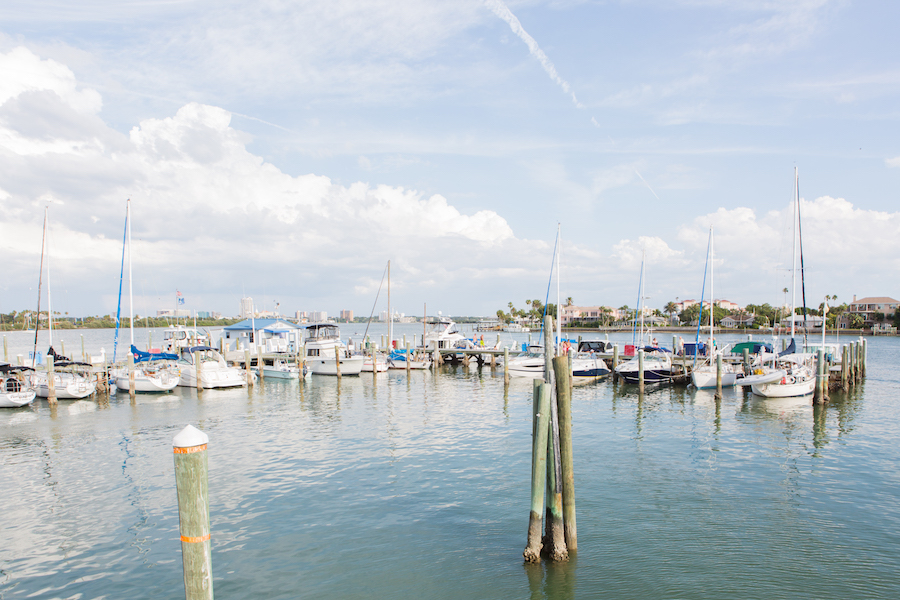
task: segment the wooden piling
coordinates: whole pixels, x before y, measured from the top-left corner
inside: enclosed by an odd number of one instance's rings
[[[645,381],[644,374],[644,350],[639,348],[638,353],[638,368],[639,372],[638,376],[639,388],[639,392],[642,393],[644,392]]]
[[[134,356],[129,348],[128,359],[128,366],[129,388],[129,397],[134,401],[136,394],[135,369]]]
[[[554,357],[554,371],[556,378],[556,393],[559,427],[562,486],[562,501],[565,543],[568,552],[577,552],[577,535],[575,501],[572,435],[572,420],[571,401],[572,393],[570,356]]]
[[[508,387],[510,380],[509,367],[509,349],[504,347],[504,385]]]
[[[57,402],[55,387],[55,357],[47,355],[47,371],[48,393],[48,403],[54,406]]]
[[[612,378],[613,384],[617,383],[618,375],[616,369],[618,365],[619,361],[619,347],[616,343],[613,348]]]
[[[186,600],[213,600],[213,594],[208,487],[208,459],[207,455],[208,435],[188,424],[173,440],[175,470],[179,517],[179,527],[181,539]]]
[[[85,351],[84,336],[85,335],[81,334],[81,348],[82,358],[84,362],[88,362],[86,353]]]
[[[532,459],[531,506],[526,548],[523,554],[526,563],[539,563],[542,546],[541,541],[542,517],[544,508],[544,495],[546,484],[547,465],[546,465],[550,417],[549,412],[550,408],[551,390],[549,385],[541,380],[534,380],[533,397],[533,438]]]
[[[722,386],[723,372],[722,355],[717,353],[716,360],[716,386],[715,399],[722,399]]]
[[[203,391],[202,376],[202,365],[203,361],[199,351],[197,351],[192,353],[194,358],[195,365],[196,381],[196,388],[198,392]]]
[[[407,377],[411,376],[410,375],[411,368],[410,364],[412,359],[411,350],[411,346],[409,342],[406,342],[406,337],[404,333],[404,343],[406,351],[406,369]]]
[[[544,545],[550,558],[555,561],[563,561],[568,559],[568,554],[565,543],[565,528],[563,514],[563,508],[561,482],[562,478],[559,433],[558,408],[554,398],[550,399],[550,427],[548,437],[547,458],[547,475],[548,491],[546,511]]]
[[[256,351],[257,357],[257,368],[258,376],[261,382],[264,382],[264,369],[263,371],[264,363],[263,354],[260,347],[258,346],[256,347],[257,353]]]
[[[849,358],[847,345],[846,344],[841,347],[841,386],[843,391],[846,392],[849,390],[848,375],[849,377]]]
[[[867,359],[867,340],[863,339],[861,343],[861,377],[866,377]]]
[[[335,347],[335,356],[336,376],[339,380],[341,378],[340,361],[341,346],[337,345]],[[373,373],[377,374],[376,363],[375,365],[376,356],[373,352]]]
[[[859,346],[857,342],[852,342],[851,345],[852,349],[851,354],[851,380],[854,385],[858,383],[859,377],[859,353],[858,346]]]
[[[751,369],[750,362],[749,349],[744,347],[743,352],[743,372],[745,376],[749,376]]]
[[[543,322],[544,330],[544,379],[547,383],[551,383],[551,376],[553,352],[553,344],[551,340],[553,333],[553,321],[552,316],[546,315]]]
[[[827,370],[825,364],[825,356],[823,348],[819,348],[817,352],[817,364],[816,385],[814,393],[814,403],[819,404],[823,404],[825,400],[826,376]]]
[[[9,363],[8,352],[8,346],[7,337],[5,334],[3,337],[4,360],[4,362]]]
[[[253,379],[252,375],[251,366],[250,354],[249,349],[244,349],[244,356],[245,376],[248,387],[253,387]]]

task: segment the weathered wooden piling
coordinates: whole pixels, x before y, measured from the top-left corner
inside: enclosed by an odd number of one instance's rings
[[[846,344],[841,347],[841,386],[843,391],[845,392],[849,391],[849,385],[848,381],[849,375],[849,360],[848,347]]]
[[[406,337],[404,333],[404,342],[406,353],[406,373],[408,378],[410,376],[411,366],[410,364],[412,359],[410,342],[406,342]]]
[[[55,358],[52,356],[48,356],[47,369],[48,395],[48,403],[52,405],[56,405],[57,401],[55,387]]]
[[[339,380],[341,377],[340,358],[341,350],[340,346],[335,346],[335,359],[336,375]],[[373,372],[377,373],[376,365],[375,361],[377,356],[373,353]]]
[[[722,355],[718,354],[716,357],[716,386],[715,399],[722,399],[722,386],[723,372]]]
[[[135,370],[134,356],[129,349],[128,358],[128,366],[129,388],[129,397],[134,401],[136,393]]]
[[[533,393],[533,438],[531,496],[531,505],[526,547],[523,553],[526,562],[534,563],[539,562],[542,545],[541,540],[542,516],[544,509],[544,496],[546,484],[547,465],[546,465],[550,417],[549,413],[551,396],[551,386],[541,380],[534,380]]]
[[[563,516],[566,547],[569,552],[577,552],[577,534],[575,501],[572,433],[572,422],[571,399],[572,393],[570,356],[554,357],[554,372],[556,379],[556,395],[559,425],[559,432],[561,464]]]
[[[248,348],[244,350],[244,355],[245,375],[248,387],[253,387],[253,378],[251,368],[250,352]]]
[[[550,558],[555,561],[561,561],[569,559],[565,543],[565,528],[564,521],[561,482],[562,478],[559,433],[558,411],[556,402],[551,397],[550,406],[550,427],[548,436],[547,459],[547,475],[548,491],[546,513],[544,546]]]
[[[208,487],[208,459],[207,455],[208,435],[188,424],[173,440],[174,457],[179,519],[179,526],[182,545],[183,566],[186,600],[213,599],[213,585],[211,553]]]
[[[866,377],[867,359],[867,340],[863,339],[861,342],[861,377]]]
[[[644,372],[644,353],[643,349],[638,349],[638,372],[639,392],[642,393],[644,392],[645,383]]]
[[[616,369],[618,365],[619,361],[619,347],[616,343],[613,348],[613,363],[611,368],[612,372],[612,380],[614,384],[617,383],[618,375]]]
[[[825,400],[825,392],[827,385],[826,375],[827,371],[825,361],[825,354],[823,348],[819,348],[817,352],[817,365],[816,384],[814,392],[814,402],[817,404],[823,404]]]
[[[510,380],[509,367],[509,349],[504,347],[504,385],[508,387]]]
[[[194,363],[195,361],[196,384],[196,388],[198,392],[203,391],[202,376],[202,358],[198,351],[193,353]]]
[[[257,368],[258,376],[261,382],[264,382],[264,363],[263,354],[259,345],[256,349],[257,361]]]
[[[551,383],[552,359],[554,355],[554,349],[551,336],[553,335],[553,319],[550,315],[546,315],[543,322],[544,330],[544,379],[547,383]]]
[[[749,375],[751,370],[749,350],[748,348],[743,348],[743,372],[745,376]]]

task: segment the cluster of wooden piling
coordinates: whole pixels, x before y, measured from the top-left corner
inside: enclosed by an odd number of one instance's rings
[[[553,357],[552,343],[545,345],[545,376],[543,380],[535,380],[533,390],[533,431],[531,499],[527,543],[523,555],[526,562],[539,562],[542,555],[554,561],[566,561],[577,549],[577,538],[572,441],[571,380],[568,356]],[[544,321],[545,339],[551,339],[553,329],[551,316],[547,316]],[[555,380],[555,395],[552,384]]]

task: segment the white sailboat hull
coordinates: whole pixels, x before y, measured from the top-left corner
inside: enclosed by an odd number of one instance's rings
[[[139,370],[135,370],[135,391],[145,393],[167,392],[172,390],[179,385],[180,374],[177,371],[171,372],[167,370],[154,373],[146,373]],[[117,390],[130,391],[130,379],[127,371],[118,373],[115,380]]]
[[[95,393],[96,389],[96,381],[76,374],[68,373],[54,373],[54,392],[57,399],[83,399]],[[49,387],[46,373],[36,376],[33,387],[38,397],[49,398]]]

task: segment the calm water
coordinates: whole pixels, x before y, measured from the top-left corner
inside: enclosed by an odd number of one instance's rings
[[[0,501],[4,507],[0,551],[0,598],[184,598],[171,440],[188,422],[208,433],[215,589],[217,598],[891,598],[900,597],[900,452],[897,445],[900,390],[896,368],[900,340],[869,338],[869,379],[849,394],[834,393],[826,409],[791,401],[769,401],[730,389],[718,403],[712,393],[676,388],[651,389],[641,398],[632,387],[602,383],[574,389],[573,404],[579,554],[567,564],[526,567],[522,562],[529,507],[531,408],[531,381],[514,381],[505,394],[502,372],[447,367],[438,374],[397,372],[342,379],[314,377],[309,383],[268,381],[252,390],[177,390],[174,394],[60,402],[53,410],[42,400],[27,408],[0,411]],[[111,349],[111,332],[86,332],[88,350]],[[63,334],[69,353],[80,354],[80,332]],[[7,334],[11,350],[30,346],[26,335]]]

